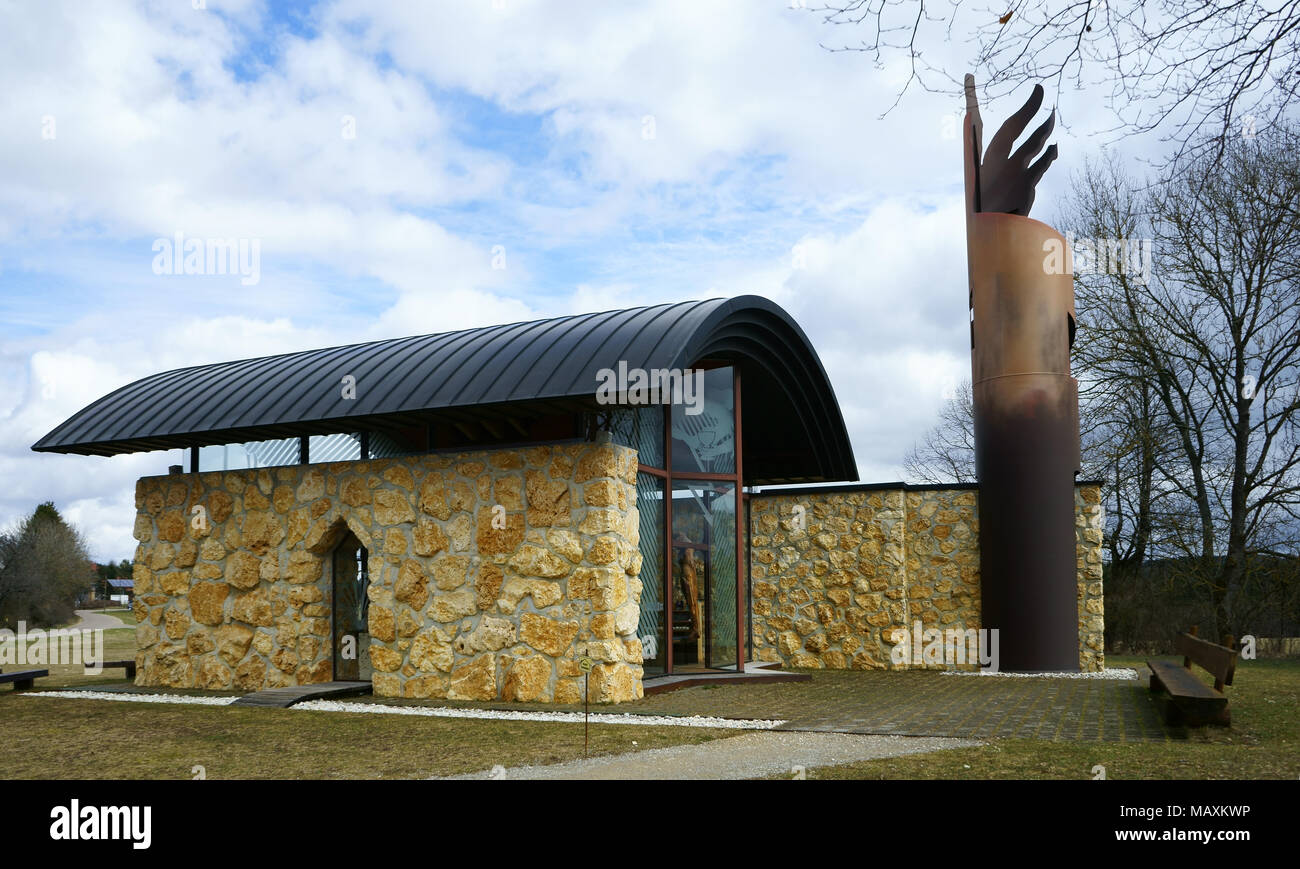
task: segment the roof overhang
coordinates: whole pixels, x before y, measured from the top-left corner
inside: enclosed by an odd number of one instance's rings
[[[741,297],[660,305],[380,341],[179,369],[146,377],[106,395],[66,420],[31,447],[38,452],[108,455],[350,431],[397,429],[448,419],[533,415],[594,409],[600,370],[626,362],[629,368],[686,368],[706,358],[730,361],[741,369],[746,482],[856,481],[857,470],[839,406],[819,358],[802,330],[780,306],[760,296]],[[348,375],[356,380],[355,398],[345,398],[342,383]]]

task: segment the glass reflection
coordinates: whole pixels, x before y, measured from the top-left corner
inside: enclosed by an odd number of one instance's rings
[[[735,473],[735,442],[733,368],[725,367],[705,371],[703,401],[699,413],[688,413],[689,408],[681,404],[676,404],[671,407],[672,429],[672,468],[673,472]]]

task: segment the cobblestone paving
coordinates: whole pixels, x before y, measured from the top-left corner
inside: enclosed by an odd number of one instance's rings
[[[1144,681],[947,676],[935,671],[879,671],[811,670],[812,681],[690,687],[615,705],[592,705],[591,712],[787,720],[781,730],[879,735],[950,737],[973,739],[1008,737],[1107,742],[1148,742],[1169,740]],[[364,697],[351,698],[353,702],[535,711],[583,711],[582,705],[404,699]]]
[[[946,676],[938,672],[829,671],[814,673],[812,682],[689,688],[650,697],[632,704],[620,704],[619,711],[665,714],[703,714],[788,720],[781,730],[891,735],[979,738],[1014,737],[1059,740],[1123,742],[1165,741],[1168,737],[1144,685],[1140,681]]]

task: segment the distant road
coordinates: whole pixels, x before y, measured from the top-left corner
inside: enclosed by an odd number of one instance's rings
[[[93,630],[97,629],[108,630],[130,627],[115,617],[92,610],[76,610],[76,614],[80,617],[79,621],[70,627],[80,630],[86,629]]]

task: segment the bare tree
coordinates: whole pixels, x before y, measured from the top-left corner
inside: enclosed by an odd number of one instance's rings
[[[866,52],[879,67],[902,56],[911,68],[898,98],[914,85],[930,91],[959,93],[962,70],[935,67],[924,54],[967,32],[972,46],[970,64],[992,98],[1030,80],[1054,87],[1059,95],[1062,88],[1109,87],[1106,103],[1116,116],[1115,137],[1158,130],[1181,147],[1192,141],[1219,151],[1242,125],[1261,128],[1280,123],[1300,89],[1300,2],[1289,0],[1267,3],[1256,0],[1159,0],[1156,4],[1131,0],[1014,0],[998,5],[948,0],[842,0],[811,8],[827,23],[862,35],[824,46],[832,50]]]
[[[974,450],[973,417],[973,400],[970,380],[965,380],[958,386],[953,397],[947,400],[940,414],[940,422],[925,434],[921,442],[913,446],[904,458],[904,467],[911,481],[925,483],[972,483],[976,481]]]
[[[1158,512],[1164,505],[1163,491],[1157,486],[1158,467],[1173,454],[1168,427],[1163,425],[1150,384],[1138,378],[1126,381],[1085,382],[1081,389],[1080,415],[1084,478],[1104,481],[1107,525],[1105,539],[1112,568],[1119,571],[1136,571],[1144,565],[1159,530]]]
[[[1300,545],[1300,396],[1300,211],[1300,157],[1295,130],[1286,128],[1228,145],[1221,163],[1206,152],[1187,162],[1179,172],[1140,194],[1113,164],[1076,182],[1075,196],[1062,225],[1104,241],[1107,251],[1149,237],[1156,260],[1150,274],[1110,268],[1075,276],[1081,333],[1080,370],[1096,392],[1114,394],[1142,388],[1156,404],[1147,427],[1176,443],[1176,459],[1160,448],[1154,454],[1149,524],[1151,538],[1162,551],[1190,556],[1207,588],[1220,631],[1242,628],[1248,613],[1234,602],[1271,557],[1294,558]]]
[[[1162,470],[1182,460],[1173,427],[1166,420],[1155,392],[1153,370],[1135,349],[1129,333],[1134,328],[1123,306],[1115,303],[1130,281],[1145,279],[1139,271],[1105,269],[1099,274],[1082,261],[1076,262],[1075,290],[1080,336],[1072,351],[1074,371],[1080,380],[1080,414],[1085,476],[1106,480],[1108,501],[1106,538],[1113,570],[1123,573],[1140,570],[1150,553],[1165,554],[1162,533],[1166,516],[1178,516],[1177,526],[1185,524],[1187,502],[1160,484]],[[1085,163],[1057,222],[1072,240],[1078,235],[1096,254],[1098,239],[1130,244],[1150,235],[1137,183],[1127,175],[1114,154],[1101,164]],[[1109,245],[1101,251],[1104,263],[1110,255]]]

